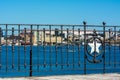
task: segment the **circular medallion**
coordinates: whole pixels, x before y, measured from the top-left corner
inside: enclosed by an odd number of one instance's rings
[[[97,37],[91,37],[93,38],[89,38],[87,41],[86,50],[89,55],[93,57],[96,56],[96,57],[102,54],[103,50],[103,44],[101,39]]]

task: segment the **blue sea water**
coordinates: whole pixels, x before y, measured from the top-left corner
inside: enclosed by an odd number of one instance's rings
[[[86,53],[87,58],[84,58],[84,46],[80,46],[74,45],[76,46],[32,46],[32,75],[35,76],[42,76],[55,75],[74,74],[85,74],[86,71],[86,74],[104,73],[113,73],[115,72],[120,73],[120,47],[118,46],[106,46],[105,49],[105,53],[103,51],[97,58],[97,60],[101,60],[101,62],[99,63],[89,63],[87,59],[91,60],[94,58],[92,57]],[[30,46],[13,46],[15,47],[9,46],[2,46],[0,52],[0,65],[1,63],[0,72],[0,77],[8,77],[25,76],[29,76],[30,72]],[[105,54],[105,58],[103,55]],[[6,51],[7,48],[7,53]],[[104,58],[105,60],[104,62]]]

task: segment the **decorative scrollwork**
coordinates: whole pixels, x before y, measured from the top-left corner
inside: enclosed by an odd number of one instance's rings
[[[98,61],[98,58],[101,54],[102,56],[103,50],[103,42],[102,41],[98,36],[95,30],[94,31],[92,37],[88,39],[87,39],[86,43],[87,41],[86,46],[86,51],[88,54],[88,55],[92,57],[92,60],[88,59],[90,58],[88,56],[87,59],[90,63],[99,63],[103,60],[99,59]]]

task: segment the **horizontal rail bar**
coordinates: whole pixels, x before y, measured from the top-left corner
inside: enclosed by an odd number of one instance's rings
[[[68,26],[72,26],[70,27],[75,26],[81,26],[81,27],[85,25],[73,24],[0,24],[0,27],[2,25],[15,26],[19,26],[17,25],[24,26],[32,26],[30,25],[35,26],[65,26],[63,27]],[[85,26],[94,27],[104,27],[102,25],[87,25]],[[106,25],[105,27],[115,27],[113,26],[117,27],[120,27],[120,25]]]

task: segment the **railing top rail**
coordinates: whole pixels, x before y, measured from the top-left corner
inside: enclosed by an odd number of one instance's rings
[[[10,26],[15,25],[28,26],[32,26],[30,25],[35,26],[83,26],[83,25],[71,24],[0,24],[1,25],[12,25]]]
[[[24,26],[32,26],[30,25],[35,26],[84,26],[82,23],[82,25],[76,24],[0,24],[1,27],[1,25],[5,25],[16,26],[14,25],[19,26],[17,25]],[[103,27],[103,25],[87,25],[85,26],[93,27]],[[104,27],[120,27],[119,25],[107,25]]]

